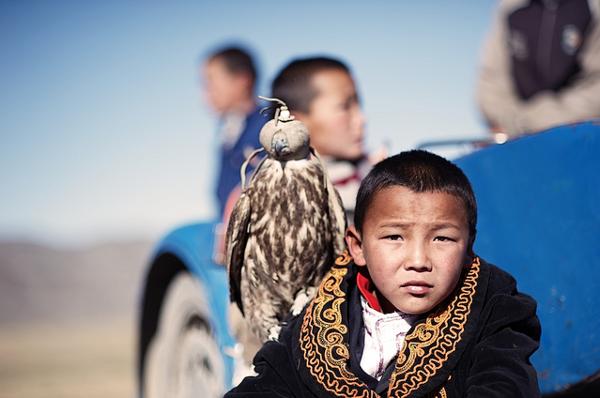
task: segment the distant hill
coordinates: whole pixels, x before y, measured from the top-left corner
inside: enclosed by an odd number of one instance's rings
[[[80,321],[133,315],[140,290],[140,285],[145,267],[151,253],[152,245],[148,242],[118,242],[102,244],[80,249],[57,249],[33,243],[0,241],[0,325],[46,322]]]

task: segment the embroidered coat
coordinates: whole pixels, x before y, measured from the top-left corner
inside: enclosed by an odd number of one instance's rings
[[[254,363],[257,376],[244,379],[241,384],[227,394],[227,398],[248,397],[480,397],[536,397],[540,395],[535,371],[528,359],[537,348],[541,332],[534,299],[517,291],[515,281],[509,274],[478,258],[465,270],[454,293],[430,313],[418,320],[407,334],[402,350],[390,364],[380,381],[366,374],[359,366],[364,337],[359,294],[356,284],[356,267],[347,255],[339,258],[324,279],[316,296],[300,315],[292,319],[282,331],[279,341],[268,341],[255,357]]]

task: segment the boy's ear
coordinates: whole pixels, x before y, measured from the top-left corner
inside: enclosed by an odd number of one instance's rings
[[[354,225],[347,228],[345,236],[346,243],[354,262],[358,266],[365,266],[366,262],[362,248],[362,241],[360,233],[356,229]]]

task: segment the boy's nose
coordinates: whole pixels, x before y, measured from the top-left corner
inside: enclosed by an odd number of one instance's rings
[[[355,123],[361,130],[365,128],[366,122],[366,117],[361,107],[357,104],[355,107],[354,113],[354,117]]]
[[[431,264],[427,255],[427,250],[425,245],[420,243],[413,243],[408,245],[407,250],[407,254],[405,266],[406,270],[412,270],[422,272],[431,271]]]

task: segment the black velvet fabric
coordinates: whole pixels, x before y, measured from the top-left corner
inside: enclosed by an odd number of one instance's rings
[[[563,1],[533,1],[508,16],[508,29],[511,40],[520,42],[521,51],[511,51],[511,68],[516,90],[522,100],[526,100],[543,91],[549,91],[558,92],[570,84],[577,76],[581,69],[579,58],[579,53],[584,44],[586,35],[593,18],[587,0],[567,0]],[[571,53],[565,50],[565,33],[570,30],[579,33],[582,43]]]
[[[447,397],[521,397],[534,398],[540,396],[536,373],[529,360],[530,355],[537,349],[541,332],[540,325],[536,313],[536,303],[532,298],[517,291],[515,281],[510,275],[496,267],[482,261],[470,311],[461,334],[457,339],[455,350],[448,355],[427,382],[411,393],[410,397],[438,397],[442,388]],[[245,378],[238,386],[226,394],[226,398],[243,397],[331,397],[337,395],[327,391],[323,386],[309,371],[300,346],[300,331],[306,310],[297,317],[291,319],[282,331],[278,342],[267,342],[253,359],[257,376]],[[350,359],[346,365],[347,370],[358,377],[366,386],[367,392],[385,396],[400,396],[399,391],[389,390],[390,378],[396,364],[392,362],[382,380],[378,381],[365,373],[359,366],[363,340],[361,307],[355,281],[355,266],[351,266],[341,285],[347,297],[340,309],[344,323],[349,328],[344,341],[349,350]],[[412,326],[411,331],[426,320],[422,319]]]

